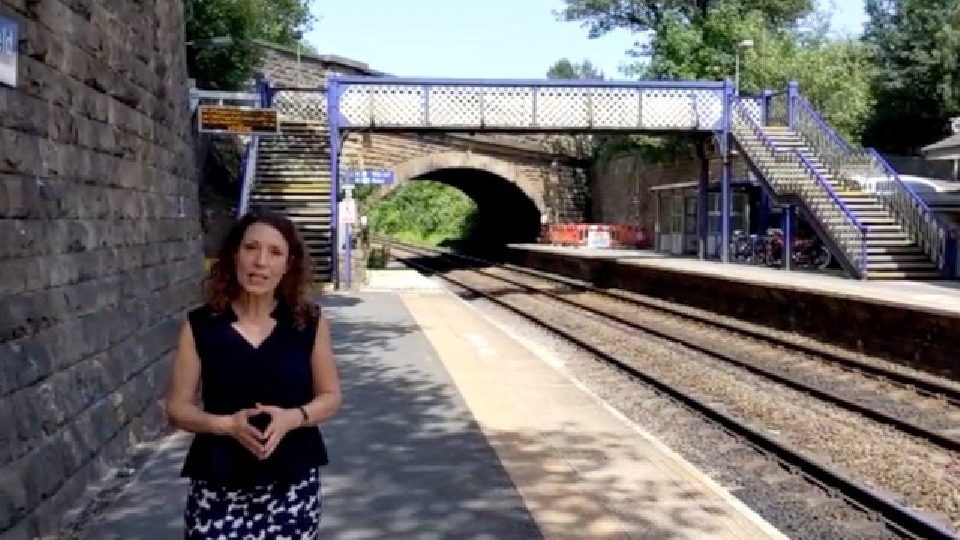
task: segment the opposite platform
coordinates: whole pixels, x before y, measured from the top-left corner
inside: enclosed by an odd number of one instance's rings
[[[625,539],[629,538],[720,539],[784,538],[780,534],[701,473],[609,409],[564,374],[561,367],[547,364],[455,296],[436,292],[368,293],[326,296],[322,302],[331,317],[344,394],[344,406],[339,416],[324,427],[332,462],[324,471],[322,539]],[[172,437],[116,502],[85,533],[84,539],[164,540],[178,538],[185,485],[177,476],[188,437]]]
[[[670,256],[652,251],[638,250],[588,249],[534,244],[516,244],[508,247],[516,250],[537,251],[588,259],[611,259],[623,264],[637,265],[696,275],[701,275],[757,284],[766,287],[783,287],[842,298],[872,301],[901,306],[907,308],[960,316],[960,281],[937,281],[923,282],[892,280],[872,281],[848,279],[843,277],[806,271],[792,271],[733,263],[723,264],[719,262]]]

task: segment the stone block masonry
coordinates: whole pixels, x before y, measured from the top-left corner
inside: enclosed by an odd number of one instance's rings
[[[63,511],[73,505],[90,482],[160,423],[158,397],[165,383],[179,322],[185,310],[197,303],[202,269],[202,246],[185,68],[183,6],[181,0],[144,0],[136,2],[77,2],[66,0],[0,0],[0,12],[20,23],[18,88],[0,87],[0,538],[15,540],[53,535]]]

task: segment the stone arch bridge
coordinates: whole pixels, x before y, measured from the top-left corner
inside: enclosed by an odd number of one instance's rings
[[[583,138],[553,135],[349,133],[342,143],[341,162],[347,168],[378,168],[392,170],[396,184],[381,191],[379,195],[408,180],[429,179],[456,187],[477,203],[476,234],[493,243],[532,241],[536,238],[542,214],[562,223],[586,219],[590,205],[586,161],[582,156]],[[259,139],[257,158],[257,168],[250,197],[250,207],[283,211],[299,222],[309,241],[322,278],[328,277],[330,262],[329,144],[326,123],[326,98],[323,91],[329,78],[336,75],[381,75],[366,64],[334,56],[301,54],[274,44],[258,41],[262,53],[261,74],[271,88],[272,103],[281,113],[287,137]]]

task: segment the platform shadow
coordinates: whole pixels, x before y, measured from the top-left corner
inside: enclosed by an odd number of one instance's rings
[[[700,497],[669,482],[646,481],[643,485],[628,485],[607,460],[612,449],[641,465],[647,458],[613,434],[560,429],[545,431],[490,429],[483,433],[439,360],[396,295],[357,295],[358,303],[342,303],[331,294],[322,301],[331,319],[345,402],[339,414],[322,427],[332,461],[324,470],[322,539],[352,540],[371,539],[535,539],[543,537],[516,486],[524,486],[527,503],[539,510],[538,515],[566,531],[564,537],[602,539],[624,538],[612,525],[621,509],[632,509],[627,525],[630,538],[670,539],[717,535],[702,514],[725,511],[705,503],[696,505],[702,513],[690,513],[684,503]],[[181,437],[168,447],[114,505],[105,512],[82,539],[169,540],[182,538],[181,512],[186,484],[177,477],[189,437]],[[585,477],[594,491],[605,494],[614,507],[596,506],[576,488]],[[559,461],[555,448],[565,449]]]

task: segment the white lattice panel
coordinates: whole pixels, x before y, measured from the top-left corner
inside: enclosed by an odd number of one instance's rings
[[[590,89],[577,87],[544,87],[537,90],[536,99],[536,115],[534,120],[537,126],[545,128],[562,128],[575,129],[590,125],[590,110],[589,106],[590,94]]]
[[[427,96],[428,110],[427,120],[429,125],[446,125],[454,127],[466,127],[480,125],[483,121],[483,104],[484,100],[483,89],[478,87],[459,87],[439,86],[429,88]]]
[[[386,127],[416,129],[431,128],[478,129],[542,129],[561,130],[618,129],[634,131],[643,130],[718,130],[722,117],[722,89],[711,89],[619,87],[529,86],[525,87],[442,84],[412,84],[344,83],[339,105],[345,127]]]
[[[502,129],[522,127],[530,127],[534,116],[534,89],[518,87],[484,87],[483,92],[483,115],[484,125]]]
[[[641,120],[643,128],[650,129],[694,129],[696,125],[694,103],[691,92],[681,92],[657,88],[641,90]]]
[[[282,90],[276,92],[273,97],[273,107],[277,109],[282,120],[321,121],[326,121],[327,100],[325,95],[318,91],[298,91]]]
[[[640,115],[641,110],[640,99],[641,93],[640,89],[618,88],[594,88],[592,92],[592,99],[591,104],[593,125],[599,128],[608,128],[639,129],[641,120]]]
[[[340,113],[347,121],[347,126],[416,127],[422,127],[426,124],[425,103],[425,87],[417,85],[395,85],[384,84],[380,85],[348,86],[341,96],[339,105]]]

